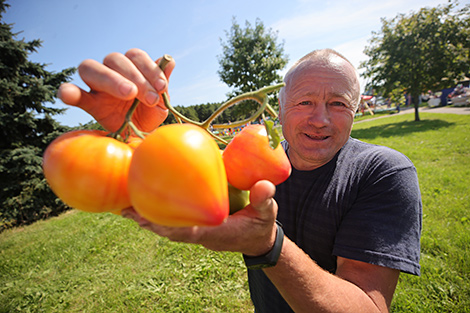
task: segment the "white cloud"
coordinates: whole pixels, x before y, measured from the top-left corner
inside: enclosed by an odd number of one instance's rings
[[[380,31],[382,25],[381,18],[391,19],[401,13],[408,14],[412,11],[416,11],[423,7],[434,7],[442,3],[442,0],[415,1],[401,0],[371,1],[372,0],[350,1],[346,0],[328,1],[320,6],[316,0],[298,0],[292,14],[287,15],[269,26],[274,30],[279,31],[279,39],[285,40],[284,48],[290,59],[288,66],[281,74],[285,74],[295,61],[312,50],[320,48],[332,48],[343,54],[358,68],[361,61],[367,60],[367,56],[362,53],[368,44],[373,31]],[[362,88],[366,82],[362,81]]]

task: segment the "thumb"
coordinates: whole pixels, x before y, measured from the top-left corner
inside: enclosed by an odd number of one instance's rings
[[[277,215],[277,205],[273,198],[276,190],[275,185],[265,179],[254,184],[250,190],[250,203],[253,208],[260,214],[267,213],[274,213],[274,215]]]

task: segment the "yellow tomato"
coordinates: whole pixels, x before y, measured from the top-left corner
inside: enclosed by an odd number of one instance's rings
[[[131,201],[133,206],[138,213],[153,223],[169,226],[220,225],[228,215],[229,209],[227,179],[221,155],[215,141],[207,132],[196,126],[189,124],[172,124],[160,127],[152,133],[136,148],[130,167],[128,184]]]
[[[69,206],[87,212],[104,212],[121,210],[131,206],[127,188],[127,178],[133,150],[127,144],[106,136],[107,132],[96,130],[80,130],[66,133],[58,137],[49,145],[44,154],[43,161],[43,169],[47,182],[56,195]]]

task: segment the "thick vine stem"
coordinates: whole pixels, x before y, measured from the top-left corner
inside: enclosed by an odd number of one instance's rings
[[[167,109],[174,115],[176,120],[181,123],[181,121],[188,123],[189,123],[202,127],[203,127],[202,124],[203,123],[197,122],[186,117],[175,109],[173,107],[170,103],[168,95],[165,91],[162,95],[163,97],[164,103]],[[177,120],[179,119],[180,121]]]
[[[256,91],[245,93],[235,97],[222,104],[209,118],[202,122],[197,122],[188,118],[173,108],[166,93],[162,94],[166,108],[171,112],[179,123],[184,122],[196,125],[204,129],[214,138],[227,146],[228,142],[219,136],[216,135],[209,129],[212,122],[225,110],[234,105],[247,100],[253,100],[257,102],[261,105],[253,115],[246,119],[227,124],[215,124],[211,127],[215,129],[230,128],[239,127],[255,120],[266,110],[271,115],[276,119],[277,114],[274,110],[268,103],[268,98],[267,94],[277,90],[284,86],[284,82],[276,85],[264,87]]]
[[[127,112],[125,116],[123,124],[121,125],[119,129],[114,132],[110,133],[108,136],[118,139],[125,130],[130,126],[136,135],[142,138],[144,138],[144,136],[141,131],[137,129],[131,121],[132,116],[140,102],[137,98],[136,98]]]
[[[203,123],[204,126],[208,127],[213,120],[218,116],[225,110],[231,106],[246,100],[253,100],[261,104],[261,107],[250,117],[245,120],[236,122],[229,124],[217,124],[212,126],[215,128],[223,128],[238,127],[247,123],[248,122],[253,121],[260,116],[261,113],[269,106],[270,110],[268,111],[276,119],[277,115],[268,102],[267,94],[274,91],[279,89],[284,86],[284,82],[276,85],[264,87],[256,91],[244,93],[229,100],[223,104],[205,121]]]

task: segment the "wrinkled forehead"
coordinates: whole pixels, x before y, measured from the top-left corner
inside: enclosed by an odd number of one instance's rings
[[[287,92],[293,88],[295,89],[295,85],[300,82],[305,80],[314,79],[318,80],[325,79],[325,83],[348,86],[352,102],[351,105],[357,105],[360,94],[360,87],[359,78],[357,72],[350,63],[339,56],[331,55],[325,58],[307,59],[302,61],[295,65],[286,75],[284,81],[286,85],[282,93]],[[334,86],[331,86],[334,90]]]
[[[356,71],[352,65],[347,61],[340,57],[335,55],[331,55],[325,58],[307,59],[302,61],[297,64],[286,74],[285,81],[287,85],[300,75],[304,75],[307,73],[311,75],[315,75],[315,73],[320,72],[322,73],[329,72],[333,75],[338,75],[343,77],[347,80],[351,82],[353,86],[360,83],[358,81],[358,76]]]

